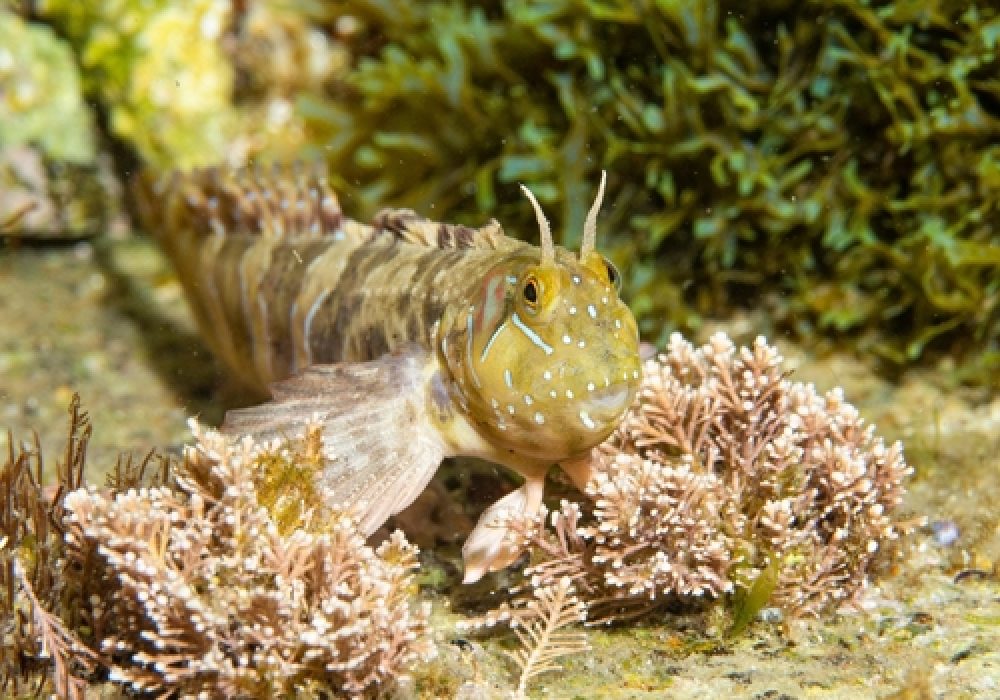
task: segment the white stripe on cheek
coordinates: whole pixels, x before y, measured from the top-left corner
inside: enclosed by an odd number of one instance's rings
[[[544,351],[547,356],[553,353],[553,348],[544,342],[538,334],[524,323],[516,312],[511,317],[514,324],[518,329],[522,331],[529,340]]]
[[[506,326],[506,320],[504,322],[498,325],[488,340],[482,351],[480,360],[484,363],[487,359],[487,357],[490,350],[497,337]]]

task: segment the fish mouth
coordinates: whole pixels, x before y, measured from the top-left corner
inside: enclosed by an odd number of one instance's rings
[[[619,382],[590,391],[587,398],[583,403],[583,407],[594,420],[605,422],[615,420],[623,414],[630,404],[634,391],[634,387],[627,383]]]

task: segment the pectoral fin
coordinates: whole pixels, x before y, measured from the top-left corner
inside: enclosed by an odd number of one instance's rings
[[[272,385],[273,401],[262,405],[228,412],[222,430],[231,435],[249,435],[258,441],[301,436],[308,423],[321,424],[326,464],[322,478],[328,504],[356,509],[364,533],[372,533],[389,517],[405,508],[423,491],[446,452],[445,444],[432,418],[430,396],[432,378],[437,368],[432,357],[418,346],[412,345],[374,361],[311,366],[299,375]]]

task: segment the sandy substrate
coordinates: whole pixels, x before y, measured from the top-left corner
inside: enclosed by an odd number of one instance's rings
[[[1000,400],[981,392],[944,388],[932,372],[911,375],[900,386],[886,383],[851,356],[811,358],[778,340],[776,344],[785,352],[798,380],[813,381],[822,389],[842,384],[848,396],[888,439],[903,438],[909,461],[917,469],[904,509],[929,521],[910,541],[901,560],[867,597],[867,612],[804,624],[758,623],[737,641],[705,635],[705,619],[662,615],[636,626],[589,633],[594,652],[564,661],[565,672],[544,675],[531,686],[531,696],[557,698],[1000,698],[1000,585],[994,567],[1000,556]],[[188,437],[186,419],[194,414],[210,424],[220,421],[225,409],[248,399],[227,381],[195,333],[177,285],[159,254],[146,243],[129,241],[99,251],[86,242],[57,248],[0,248],[0,449],[6,451],[6,429],[22,440],[37,428],[50,461],[60,455],[67,406],[74,391],[80,394],[95,426],[90,453],[91,479],[98,479],[123,449],[139,454],[154,447],[176,452]],[[427,592],[434,604],[440,659],[419,675],[409,694],[427,697],[501,698],[510,696],[512,668],[501,652],[510,642],[501,638],[471,638],[455,629],[449,594]],[[753,336],[753,327],[733,323],[726,326],[741,341]]]

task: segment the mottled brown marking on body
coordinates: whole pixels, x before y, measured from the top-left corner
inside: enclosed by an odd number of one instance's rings
[[[279,375],[287,374],[289,370],[277,368],[293,368],[295,361],[295,336],[291,327],[296,300],[301,291],[304,275],[310,264],[330,246],[325,241],[307,241],[300,245],[280,247],[274,250],[270,266],[261,281],[257,294],[268,299],[268,336],[270,341],[271,365]]]
[[[285,168],[275,172],[206,170],[162,180],[147,200],[165,248],[176,263],[203,330],[215,350],[249,382],[261,387],[314,363],[370,360],[409,341],[428,344],[431,330],[449,304],[465,305],[480,276],[504,254],[527,245],[507,238],[495,221],[479,229],[430,221],[407,209],[383,209],[368,226],[345,218],[322,173],[308,169]]]

